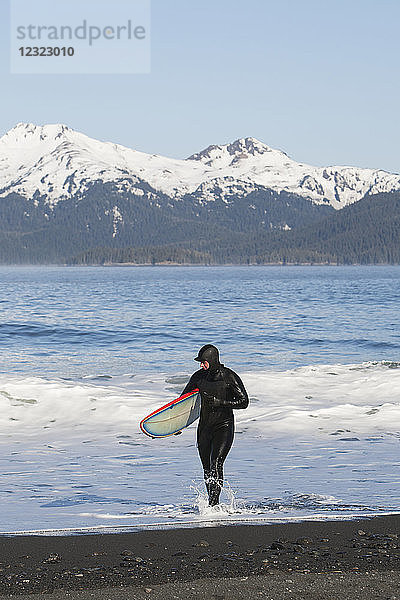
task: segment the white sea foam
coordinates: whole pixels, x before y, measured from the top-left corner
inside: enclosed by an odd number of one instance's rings
[[[151,375],[86,378],[76,381],[0,375],[0,469],[1,531],[24,531],[40,529],[129,528],[189,524],[268,521],[313,517],[318,518],[344,517],[396,511],[400,505],[400,462],[397,458],[400,435],[400,369],[396,364],[365,363],[358,365],[334,365],[302,367],[294,370],[241,373],[251,399],[249,409],[236,412],[236,438],[225,465],[226,482],[218,509],[208,507],[200,464],[195,446],[195,424],[179,436],[154,441],[141,433],[138,425],[141,418],[179,394],[189,375]]]
[[[287,371],[268,371],[241,374],[251,398],[249,409],[235,412],[237,432],[270,438],[274,436],[354,433],[363,435],[369,432],[398,433],[400,429],[400,370],[397,365],[381,363],[366,363],[359,365],[324,365],[304,367]],[[4,433],[38,433],[46,429],[68,429],[72,434],[75,430],[108,431],[127,431],[139,434],[138,422],[147,414],[180,394],[188,375],[170,377],[156,374],[133,377],[88,378],[75,382],[62,380],[0,375],[0,430]]]

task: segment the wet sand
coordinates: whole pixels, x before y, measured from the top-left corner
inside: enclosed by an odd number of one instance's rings
[[[18,598],[43,598],[44,593],[55,600],[65,598],[110,600],[141,599],[167,600],[175,598],[188,598],[223,600],[258,598],[278,599],[381,599],[400,600],[400,514],[353,521],[307,522],[266,525],[207,527],[199,528],[128,533],[63,536],[32,536],[2,537],[0,555],[0,595]]]

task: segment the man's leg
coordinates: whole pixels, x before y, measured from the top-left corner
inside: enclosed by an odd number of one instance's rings
[[[223,485],[223,464],[232,445],[234,436],[234,426],[233,421],[225,424],[214,432],[211,447],[210,475],[209,482],[209,502],[210,506],[214,506],[218,504],[220,495]]]

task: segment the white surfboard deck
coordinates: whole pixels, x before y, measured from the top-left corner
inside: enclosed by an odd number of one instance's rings
[[[191,424],[199,417],[201,404],[199,390],[196,389],[176,399],[153,412],[140,422],[140,428],[145,434],[153,438],[165,437],[178,434],[183,429]]]

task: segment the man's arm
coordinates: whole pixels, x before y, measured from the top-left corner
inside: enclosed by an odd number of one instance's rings
[[[199,375],[197,374],[200,372],[196,371],[191,377],[181,394],[181,396],[194,390],[198,388]]]
[[[248,395],[241,379],[236,373],[230,370],[227,378],[228,387],[231,391],[230,398],[227,399],[227,404],[235,409],[245,409],[248,407],[249,401]]]
[[[239,376],[230,369],[226,369],[224,373],[224,378],[227,389],[227,395],[226,399],[213,396],[204,392],[202,393],[209,405],[214,408],[225,407],[229,407],[233,409],[246,409],[249,403],[249,399],[243,383]]]

